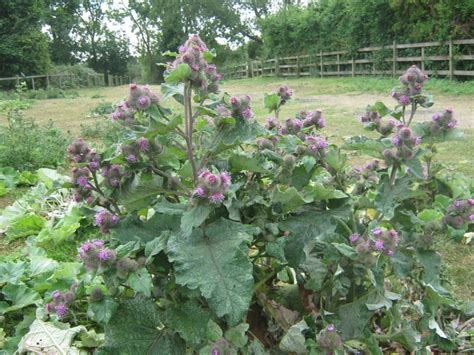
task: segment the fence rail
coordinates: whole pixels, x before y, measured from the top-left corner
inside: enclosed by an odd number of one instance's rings
[[[343,76],[370,75],[388,75],[395,76],[403,73],[408,64],[416,64],[429,75],[437,75],[446,76],[452,80],[457,76],[474,77],[474,70],[465,70],[464,66],[456,68],[456,64],[467,61],[474,61],[474,39],[465,39],[461,40],[452,40],[444,42],[429,42],[406,44],[398,44],[394,41],[392,45],[373,47],[364,47],[353,52],[343,51],[320,52],[315,54],[300,55],[258,60],[250,60],[246,63],[238,64],[226,67],[222,72],[225,79],[236,79],[263,76],[301,77],[306,76]],[[432,68],[432,63],[438,63],[439,68]],[[438,49],[438,53],[430,53],[433,49]],[[403,51],[409,51],[404,56]],[[418,52],[415,56],[414,52]]]
[[[87,74],[87,78],[82,77],[72,74],[60,74],[45,74],[41,75],[19,76],[0,78],[0,82],[5,81],[14,81],[18,86],[22,81],[25,82],[34,90],[40,87],[48,89],[51,87],[57,87],[62,88],[67,85],[75,86],[82,81],[84,81],[83,86],[91,87],[102,86],[106,86],[105,74]],[[108,86],[117,86],[130,83],[131,79],[129,76],[120,76],[108,75]]]

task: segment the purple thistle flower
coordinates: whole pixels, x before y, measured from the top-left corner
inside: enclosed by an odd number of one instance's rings
[[[404,95],[403,95],[399,97],[399,103],[404,106],[407,106],[410,102],[410,100],[408,96]]]
[[[69,310],[67,305],[64,303],[59,303],[55,308],[56,313],[59,318],[64,318],[67,314]]]
[[[109,213],[105,210],[100,210],[100,211],[96,213],[95,218],[95,225],[99,226],[105,224],[107,218]]]
[[[80,176],[77,180],[77,184],[80,186],[84,187],[88,186],[88,181],[87,177],[83,176]]]
[[[98,162],[94,161],[93,161],[89,163],[89,168],[93,169],[91,170],[96,170],[99,166]]]
[[[326,331],[330,332],[334,332],[335,330],[335,326],[332,324],[330,324],[326,327]]]
[[[399,146],[401,145],[401,140],[399,136],[396,135],[392,137],[391,141],[393,145],[398,147]]]
[[[220,174],[222,184],[223,188],[226,188],[230,186],[231,184],[231,175],[226,171],[222,171]]]
[[[435,113],[432,117],[432,120],[436,122],[437,122],[441,119],[441,115],[439,113]]]
[[[52,294],[52,298],[56,300],[60,298],[61,298],[61,292],[59,290],[55,290]]]
[[[151,104],[151,99],[147,96],[141,96],[137,98],[136,104],[139,109],[145,110],[149,108]]]
[[[104,241],[99,239],[96,239],[92,241],[93,246],[94,246],[98,248],[102,248],[104,245]]]
[[[469,221],[472,222],[474,222],[474,214],[471,214],[469,217]]]
[[[349,236],[349,239],[351,243],[355,243],[360,240],[360,235],[358,233],[354,233]]]
[[[372,228],[372,233],[374,236],[378,236],[377,237],[382,235],[382,229],[378,227],[377,227],[373,229]]]
[[[205,196],[205,191],[203,187],[197,187],[194,192],[195,195],[202,198],[203,197]]]
[[[467,200],[467,201],[470,206],[474,206],[474,198],[471,198]]]
[[[242,117],[247,120],[251,118],[253,115],[253,113],[249,107],[248,107],[243,110],[242,111]]]
[[[324,118],[320,118],[317,122],[317,127],[320,128],[324,128],[326,125],[326,123]]]
[[[388,250],[387,250],[386,254],[391,257],[392,256],[394,255],[394,251],[390,249]]]
[[[137,155],[131,154],[129,154],[125,159],[128,161],[126,162],[132,163],[136,163],[138,160],[136,156]]]
[[[394,230],[393,229],[388,232],[388,233],[391,238],[395,238],[398,237],[398,233]]]
[[[446,126],[449,129],[451,129],[455,127],[457,123],[457,121],[456,120],[452,120],[448,122]]]
[[[211,203],[216,204],[223,202],[224,198],[224,196],[222,192],[214,192],[208,198]]]
[[[462,206],[462,202],[460,200],[456,200],[454,203],[454,207],[457,209],[460,209]]]
[[[148,152],[150,147],[148,139],[144,137],[140,137],[137,141],[138,146],[140,151],[144,152]]]
[[[234,96],[230,98],[230,104],[233,106],[238,106],[239,102],[238,98]]]
[[[98,252],[97,256],[100,261],[107,261],[111,259],[112,257],[112,251],[109,249],[103,249]]]
[[[383,240],[379,239],[377,239],[374,244],[374,247],[375,249],[380,251],[384,249],[384,244]]]
[[[419,136],[415,136],[413,139],[413,143],[416,147],[417,146],[421,144],[421,137]]]
[[[48,303],[46,304],[45,304],[44,308],[46,313],[50,314],[50,313],[54,312],[54,308],[55,308],[53,304],[54,303]]]

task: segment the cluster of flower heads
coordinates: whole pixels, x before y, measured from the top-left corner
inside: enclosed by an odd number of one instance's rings
[[[316,110],[309,112],[303,111],[297,114],[295,118],[290,118],[286,119],[283,125],[279,123],[277,119],[273,117],[268,117],[266,124],[266,128],[271,130],[276,128],[280,134],[283,135],[291,134],[296,135],[304,128],[313,127],[317,129],[321,129],[325,127],[325,120],[322,114],[321,110]]]
[[[216,66],[208,63],[204,56],[204,52],[207,52],[208,50],[205,44],[198,35],[191,35],[184,45],[179,47],[179,52],[174,62],[170,66],[170,70],[173,70],[181,64],[186,64],[190,67],[191,71],[190,77],[188,78],[192,85],[202,92],[209,93],[217,93],[219,89],[218,84],[222,77],[216,70]]]
[[[411,160],[414,156],[421,142],[421,138],[419,136],[415,136],[413,132],[410,128],[405,126],[402,124],[397,126],[397,131],[392,137],[391,142],[395,149],[385,149],[383,153],[385,159],[388,165],[397,160]]]
[[[113,214],[107,210],[103,209],[102,209],[96,213],[94,221],[94,224],[99,227],[101,233],[105,234],[109,233],[110,229],[111,228],[116,227],[119,221],[119,217],[117,215]]]
[[[60,290],[56,290],[52,292],[52,300],[45,305],[45,310],[46,314],[55,314],[60,319],[65,318],[68,314],[70,305],[74,302],[75,298],[75,293],[77,288],[77,284],[73,284],[69,290],[65,292],[61,292]]]
[[[432,116],[432,121],[430,125],[430,130],[432,134],[436,135],[442,132],[448,131],[452,129],[456,126],[457,122],[453,117],[453,110],[449,108],[442,113],[437,113]]]
[[[326,125],[325,119],[322,115],[322,110],[318,109],[314,111],[306,112],[304,111],[297,115],[297,119],[300,115],[302,120],[303,118],[303,126],[305,127],[309,127],[313,126],[317,129],[321,129],[325,127]]]
[[[225,197],[225,194],[228,190],[231,184],[231,177],[228,172],[224,171],[217,173],[213,173],[207,169],[200,172],[198,178],[198,184],[194,191],[194,196],[202,199],[206,199],[210,202],[214,204],[222,203]]]
[[[402,85],[402,88],[392,91],[391,96],[398,101],[400,105],[405,106],[409,105],[414,99],[413,96],[421,94],[422,88],[424,84],[429,77],[424,73],[415,65],[413,65],[399,78]]]
[[[129,173],[123,170],[121,166],[117,164],[113,164],[111,165],[107,164],[102,168],[101,173],[101,174],[104,179],[104,183],[107,187],[112,188],[116,188],[120,187],[123,178],[128,176],[130,174]]]
[[[360,235],[358,233],[354,233],[349,236],[349,241],[356,246],[356,250],[361,254],[369,254],[375,252],[389,256],[392,256],[394,253],[399,241],[398,234],[394,229],[387,230],[377,227],[371,230],[370,237],[367,241]]]
[[[363,115],[358,119],[362,122],[367,129],[375,130],[384,136],[392,133],[396,125],[395,121],[392,119],[390,119],[385,123],[382,118],[378,112],[369,110]]]
[[[297,151],[300,154],[306,154],[314,157],[317,161],[322,159],[326,156],[326,152],[328,147],[328,142],[324,137],[312,135],[308,135],[304,137],[303,145],[298,146]]]
[[[160,154],[163,150],[162,145],[156,139],[151,141],[145,137],[141,137],[128,144],[121,146],[122,153],[124,157],[128,164],[132,165],[138,162],[141,155],[145,155],[152,156],[156,154]]]
[[[136,111],[146,110],[153,104],[157,104],[159,101],[159,97],[150,90],[148,86],[144,85],[138,85],[134,83],[129,85],[129,93],[127,99],[121,102],[116,105],[115,110],[111,115],[112,122],[119,121],[127,125],[132,125],[134,121],[133,117]]]
[[[93,191],[93,187],[89,180],[91,176],[90,171],[87,167],[73,167],[72,170],[72,182],[75,186],[74,195],[74,200],[77,202],[84,201],[91,205],[94,200]]]
[[[250,120],[254,116],[254,112],[251,110],[250,105],[251,97],[248,95],[243,95],[239,97],[233,96],[229,99],[231,107],[231,116],[237,118],[241,118],[245,120]]]
[[[444,220],[445,220],[446,224],[456,229],[461,228],[467,224],[474,223],[474,197],[466,200],[456,200],[449,206],[448,206]]]
[[[79,249],[79,257],[88,271],[97,272],[102,272],[114,270],[116,272],[117,276],[123,279],[127,277],[132,272],[136,271],[139,266],[137,262],[127,257],[124,257],[118,260],[115,250],[105,247],[104,240],[91,240],[83,243]]]
[[[319,346],[328,354],[333,354],[333,352],[337,350],[342,349],[343,344],[342,339],[338,333],[334,325],[330,324],[321,331],[317,337],[317,341]]]
[[[293,90],[292,90],[287,86],[289,85],[283,85],[278,88],[277,93],[280,99],[280,103],[279,104],[280,106],[285,104],[286,102],[290,100],[293,94]]]

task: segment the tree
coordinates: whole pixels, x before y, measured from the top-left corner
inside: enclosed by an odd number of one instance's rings
[[[54,64],[72,64],[76,63],[78,59],[75,55],[78,49],[78,43],[72,36],[77,29],[79,23],[81,0],[70,0],[66,1],[62,0],[48,0],[45,9],[45,22],[49,27],[49,33],[51,37],[50,48],[50,55]]]
[[[46,35],[41,32],[43,11],[43,2],[40,0],[20,1],[12,0],[2,0],[0,15],[0,76],[10,76],[17,75],[21,73],[28,74],[44,74],[49,68],[51,63],[48,48],[48,40]]]

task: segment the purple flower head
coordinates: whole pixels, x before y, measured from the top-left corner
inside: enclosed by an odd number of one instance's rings
[[[354,233],[349,236],[349,239],[351,243],[355,243],[359,241],[360,237],[361,236],[357,233]]]
[[[89,168],[93,170],[94,170],[98,169],[99,165],[100,164],[96,161],[91,161],[89,164]]]
[[[456,209],[460,209],[462,206],[462,202],[460,200],[456,200],[455,202],[454,200],[454,206]]]
[[[139,109],[145,110],[149,108],[151,104],[151,99],[147,96],[141,96],[137,98],[136,104]]]
[[[64,318],[67,314],[69,310],[68,306],[64,303],[59,303],[55,308],[56,315],[60,318]]]
[[[136,155],[134,154],[130,154],[126,156],[125,160],[129,163],[136,163],[138,160]]]
[[[467,201],[470,206],[474,206],[474,198],[471,198],[467,200]]]
[[[106,261],[110,260],[113,256],[113,254],[112,250],[104,248],[99,251],[97,255],[98,259],[103,262]]]
[[[104,209],[96,213],[95,218],[95,225],[99,226],[104,225],[107,219],[109,212]]]
[[[391,257],[392,256],[394,255],[394,251],[390,249],[386,251],[386,254]]]
[[[457,123],[457,121],[456,120],[452,120],[448,122],[446,126],[446,128],[451,129],[455,127]]]
[[[394,230],[393,229],[388,232],[388,233],[390,237],[395,239],[396,238],[398,237],[398,233]]]
[[[99,239],[94,239],[96,240],[92,240],[92,245],[98,248],[102,248],[104,245],[104,241]]]
[[[469,217],[469,221],[472,222],[474,222],[474,214],[471,214]]]
[[[380,239],[377,239],[374,243],[374,248],[379,251],[383,250],[384,248],[384,241]]]
[[[199,186],[195,189],[194,194],[199,197],[204,197],[206,193],[203,187],[199,187]]]
[[[54,308],[55,308],[53,303],[47,303],[44,308],[46,313],[49,314],[54,312]]]
[[[421,144],[421,138],[420,136],[416,136],[414,137],[413,138],[413,145],[417,146]]]
[[[148,152],[150,148],[149,140],[148,139],[144,137],[140,137],[137,141],[137,143],[138,147],[141,152]]]
[[[223,193],[219,192],[213,192],[209,197],[209,201],[214,204],[217,204],[223,202],[224,198],[224,197]]]
[[[377,237],[381,236],[383,232],[381,228],[377,227],[373,229],[372,230],[372,234]]]
[[[393,145],[397,147],[401,145],[401,140],[399,136],[396,135],[392,137],[391,142]]]
[[[399,103],[404,106],[405,106],[409,105],[410,101],[409,97],[405,95],[403,95],[399,97]]]
[[[432,117],[432,120],[436,122],[437,122],[441,119],[441,115],[439,113],[435,113]]]
[[[232,114],[230,110],[224,105],[218,105],[216,108],[216,110],[217,114],[221,117],[226,117],[224,118],[231,117]]]
[[[253,114],[252,109],[251,111],[250,107],[248,107],[243,110],[242,111],[242,117],[247,120],[250,120],[248,119],[252,118]]]
[[[320,120],[319,118],[316,124],[318,128],[324,128],[326,125],[325,119],[324,118],[320,118]]]
[[[221,355],[220,349],[216,347],[211,350],[211,355]]]
[[[89,185],[88,180],[86,176],[80,176],[77,180],[77,184],[82,187],[85,187]]]
[[[334,332],[336,329],[334,325],[333,324],[329,324],[326,328],[326,331],[330,332]]]
[[[230,104],[235,107],[239,105],[239,101],[237,97],[234,96],[230,98]]]
[[[222,186],[224,188],[228,188],[231,184],[231,175],[226,171],[222,171],[220,174]]]
[[[52,294],[52,298],[56,300],[59,300],[57,299],[61,298],[62,295],[60,291],[59,290],[55,290]]]

